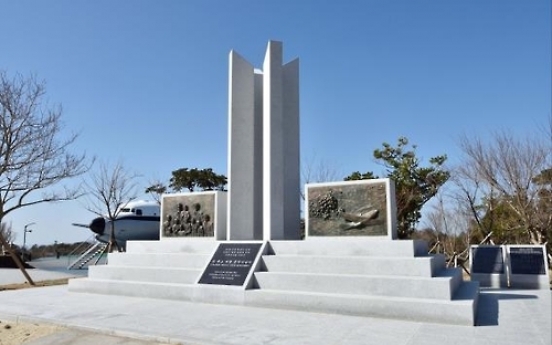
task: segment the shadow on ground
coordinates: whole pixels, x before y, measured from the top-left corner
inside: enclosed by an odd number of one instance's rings
[[[485,292],[480,292],[479,299],[477,309],[476,326],[495,326],[499,324],[499,300],[525,299],[537,299],[538,297],[534,295],[520,294],[497,293]]]

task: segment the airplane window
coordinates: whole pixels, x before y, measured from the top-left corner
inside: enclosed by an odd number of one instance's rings
[[[128,208],[123,208],[122,207],[121,212],[130,212],[130,209]]]
[[[136,209],[136,214],[138,215],[142,215],[142,210],[140,209]]]

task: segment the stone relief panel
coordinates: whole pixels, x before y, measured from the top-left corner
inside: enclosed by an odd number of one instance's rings
[[[162,225],[161,233],[163,237],[213,237],[215,229],[215,194],[190,194],[167,195],[163,196],[161,213]]]
[[[388,209],[387,194],[387,186],[388,180],[375,180],[371,183],[365,180],[337,183],[307,185],[307,218],[307,236],[388,236],[390,212]]]

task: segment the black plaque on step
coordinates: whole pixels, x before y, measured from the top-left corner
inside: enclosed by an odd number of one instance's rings
[[[526,247],[510,247],[509,250],[510,265],[511,269],[511,274],[540,275],[546,275],[545,260],[542,247],[528,246]]]
[[[247,276],[250,271],[261,246],[261,243],[221,243],[218,247],[201,277],[199,281],[200,284],[235,285],[243,285]]]
[[[499,246],[479,246],[477,247],[472,247],[472,267],[471,269],[472,273],[485,274],[504,274],[503,248]]]

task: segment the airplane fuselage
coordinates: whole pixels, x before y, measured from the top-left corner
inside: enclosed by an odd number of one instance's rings
[[[109,217],[99,217],[94,219],[87,227],[96,234],[96,239],[101,242],[109,242],[113,230],[115,239],[121,247],[126,247],[126,242],[130,240],[159,240],[160,226],[160,207],[157,202],[149,201],[132,201],[122,207],[118,211],[114,220],[110,220]]]
[[[160,217],[150,216],[123,215],[116,218],[113,222],[107,219],[105,221],[105,225],[103,233],[96,236],[96,239],[102,242],[108,242],[110,238],[112,230],[112,226],[114,226],[115,234],[115,238],[119,243],[123,242],[124,243],[129,240],[159,240],[159,227]]]

